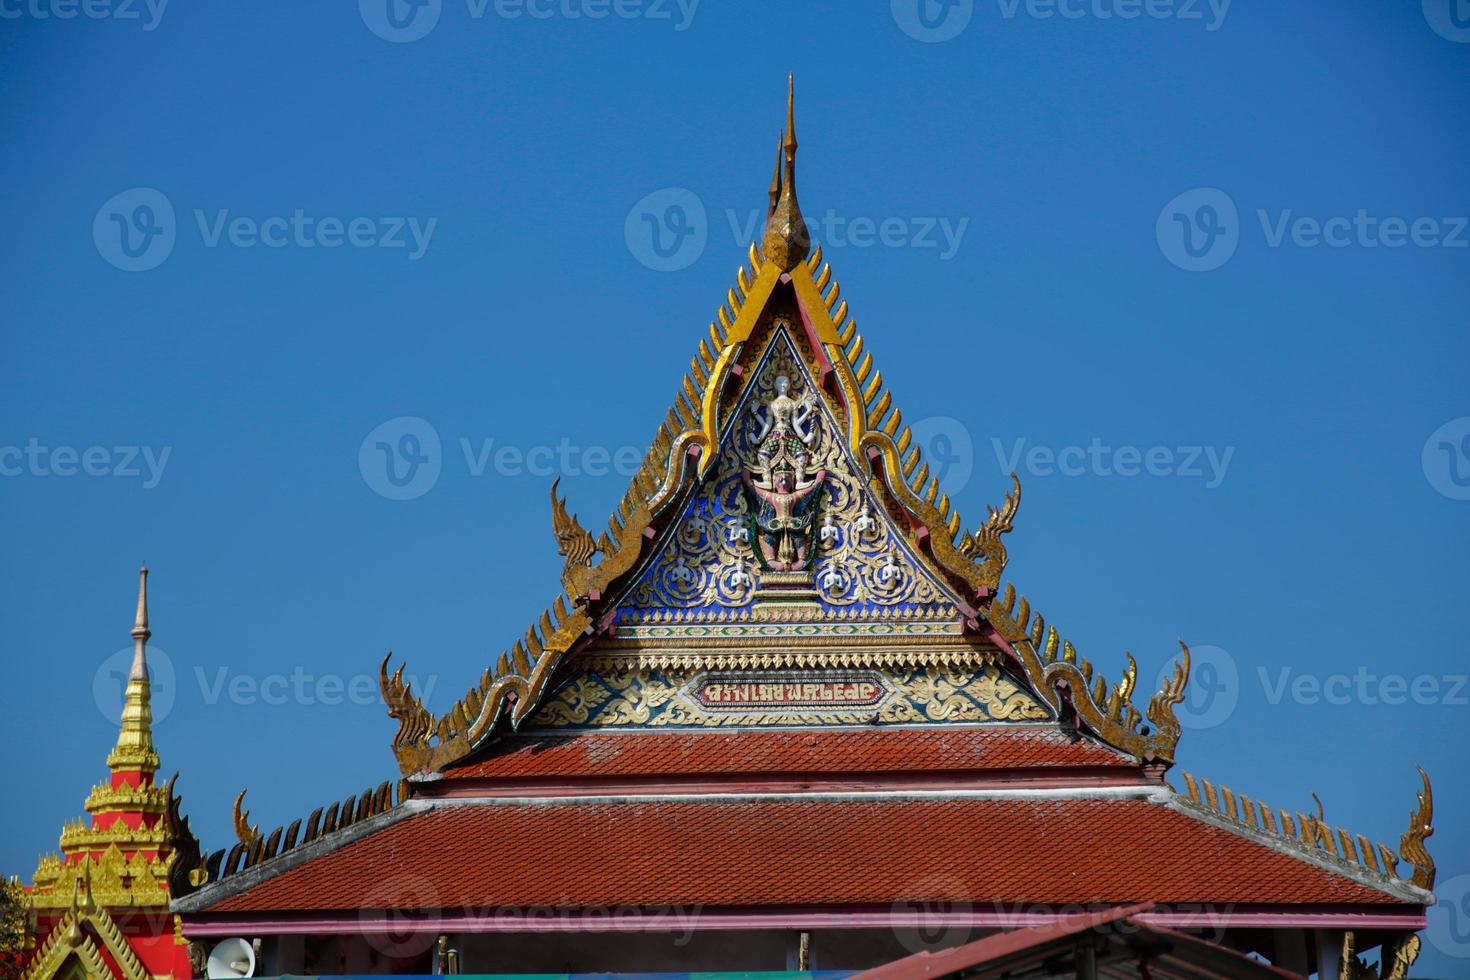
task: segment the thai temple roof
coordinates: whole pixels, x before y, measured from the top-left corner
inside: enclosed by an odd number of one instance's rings
[[[1160,927],[1196,925],[1185,905],[1229,906],[1240,923],[1309,920],[1324,927],[1414,931],[1433,897],[1434,865],[1424,847],[1433,817],[1428,777],[1397,849],[1331,825],[1322,811],[1278,810],[1205,780],[1171,772],[1182,730],[1174,712],[1189,682],[1189,646],[1159,690],[1139,696],[1134,658],[1122,656],[1110,679],[1004,578],[1022,493],[1014,474],[977,524],[963,519],[930,469],[820,248],[810,244],[797,199],[794,92],[790,95],[765,228],[704,331],[638,472],[602,532],[587,531],[552,484],[552,526],[565,565],[552,601],[447,711],[432,713],[385,657],[379,669],[398,771],[384,783],[264,835],[236,799],[237,843],[200,864],[206,884],[174,902],[196,935],[229,935],[282,914],[392,908],[395,901],[471,910],[694,904],[796,929],[833,909],[880,916],[901,900],[960,901],[1005,908],[1035,903],[1148,904],[1138,916]],[[385,866],[411,868],[423,894],[387,895],[373,885]]]

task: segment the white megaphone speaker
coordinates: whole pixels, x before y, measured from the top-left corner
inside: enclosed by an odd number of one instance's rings
[[[243,938],[230,938],[222,941],[213,947],[208,957],[206,972],[207,977],[223,979],[253,977],[256,966],[256,956],[252,944]]]

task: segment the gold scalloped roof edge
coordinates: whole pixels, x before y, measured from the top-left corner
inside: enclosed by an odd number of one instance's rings
[[[1121,680],[1111,685],[1075,647],[1033,610],[1028,599],[1018,596],[1013,584],[1007,583],[1002,597],[987,609],[986,616],[1015,654],[1036,693],[1055,709],[1061,710],[1063,700],[1070,704],[1083,724],[1106,743],[1133,756],[1140,764],[1172,764],[1181,729],[1173,709],[1182,701],[1190,670],[1189,647],[1180,641],[1182,655],[1174,670],[1141,714],[1131,701],[1137,682],[1137,664],[1131,654],[1125,654],[1127,662]],[[1141,725],[1146,719],[1153,728]]]
[[[1384,842],[1371,843],[1365,835],[1354,835],[1342,827],[1333,828],[1326,823],[1321,802],[1313,793],[1317,814],[1273,808],[1268,804],[1181,770],[1185,791],[1173,797],[1181,807],[1203,813],[1251,835],[1263,835],[1299,853],[1304,853],[1375,887],[1406,885],[1421,892],[1410,897],[1417,902],[1429,898],[1437,871],[1423,844],[1432,833],[1433,807],[1432,792],[1427,774],[1420,768],[1423,786],[1397,853]],[[1414,870],[1407,879],[1397,870],[1401,860]]]

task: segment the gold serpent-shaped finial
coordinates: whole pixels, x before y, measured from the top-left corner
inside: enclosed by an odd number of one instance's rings
[[[250,821],[250,812],[242,808],[243,801],[248,790],[242,789],[236,798],[232,807],[233,826],[239,842],[247,848],[251,847],[261,836],[258,826],[251,826]]]
[[[568,513],[565,497],[558,498],[557,492],[560,476],[552,482],[550,493],[552,509],[553,532],[558,544],[558,554],[565,558],[563,575],[574,566],[591,566],[593,558],[600,549],[590,532],[581,526],[576,515]]]

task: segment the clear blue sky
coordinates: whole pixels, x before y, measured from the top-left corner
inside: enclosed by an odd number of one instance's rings
[[[0,870],[28,876],[98,777],[116,725],[112,655],[126,647],[138,562],[150,563],[161,691],[157,745],[208,848],[228,844],[230,799],[243,786],[263,827],[394,776],[390,719],[360,691],[391,647],[442,710],[558,591],[544,453],[519,466],[495,449],[571,446],[563,488],[588,525],[599,523],[626,483],[587,451],[645,446],[746,247],[735,233],[764,203],[789,68],[798,72],[801,199],[904,412],[949,440],[963,513],[999,500],[1014,455],[1025,487],[1008,577],[1112,677],[1132,650],[1149,689],[1180,635],[1204,648],[1219,695],[1181,742],[1180,764],[1282,807],[1307,808],[1316,790],[1331,821],[1397,843],[1424,763],[1436,781],[1439,873],[1470,955],[1466,555],[1470,540],[1470,341],[1469,38],[1444,9],[1356,0],[1178,6],[1123,20],[1127,0],[1051,6],[983,0],[928,28],[900,3],[623,5],[594,20],[595,0],[559,0],[548,19],[467,0],[441,0],[400,30],[369,2],[104,5],[64,20],[65,0],[4,0],[0,22],[5,376],[0,444],[6,684],[0,687],[9,800],[0,817]],[[415,500],[388,500],[362,442],[381,422],[425,418],[441,441],[438,480]],[[694,233],[671,260],[653,250],[646,220]],[[1470,964],[1428,944],[1424,975],[1467,975]]]

